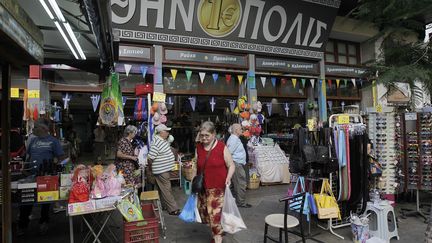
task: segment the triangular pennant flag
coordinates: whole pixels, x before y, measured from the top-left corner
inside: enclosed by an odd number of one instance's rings
[[[303,88],[305,87],[306,83],[306,79],[301,79],[301,81]]]
[[[304,103],[299,103],[298,106],[299,104],[299,109],[302,115],[304,114]]]
[[[272,111],[272,103],[271,102],[267,102],[266,104],[269,117],[270,115],[271,117]]]
[[[348,80],[346,79],[344,79],[344,85],[346,88],[348,84]]]
[[[210,104],[212,112],[214,112],[215,105],[216,105],[215,99],[213,96],[210,100]]]
[[[123,108],[125,106],[127,99],[127,97],[123,96],[122,95],[122,100]]]
[[[265,87],[266,79],[266,77],[262,77],[260,78],[261,80],[262,86]]]
[[[343,100],[341,103],[342,112],[344,112],[345,103]]]
[[[199,72],[199,73],[201,84],[204,82],[204,77],[205,79],[206,73],[204,72]]]
[[[354,86],[355,88],[356,86],[356,80],[357,79],[353,78],[351,80]]]
[[[271,80],[273,87],[276,87],[276,77],[272,77]]]
[[[186,73],[187,81],[190,81],[192,73],[192,71],[188,70],[186,70],[185,73]]]
[[[281,79],[281,84],[284,85],[287,83],[287,80],[284,78]]]
[[[332,110],[333,101],[327,101],[328,105],[330,110]]]
[[[295,78],[290,79],[292,80],[293,87],[295,88],[297,83],[297,79]]]
[[[174,81],[176,80],[176,78],[178,70],[176,69],[171,69],[171,73]]]
[[[144,66],[140,66],[141,74],[142,72],[142,77],[145,78],[146,76],[146,72],[147,74],[148,67],[143,65]]]
[[[90,96],[91,100],[94,113],[95,112],[96,112],[100,99],[101,96],[99,95],[92,95]],[[56,106],[56,103],[55,104]]]
[[[360,84],[360,87],[363,87],[363,79],[361,79],[359,80]]]
[[[60,106],[57,105],[57,102],[54,102],[54,105],[51,107],[54,108],[54,122],[60,122]]]
[[[236,105],[237,101],[235,100],[229,100],[230,110],[232,112],[234,112]]]
[[[217,73],[213,73],[212,76],[215,84],[217,82],[219,75]]]
[[[171,96],[168,97],[167,105],[171,105],[170,106],[174,105],[174,103]]]
[[[132,67],[132,65],[128,64],[124,64],[124,68],[125,70],[126,76],[128,76]]]
[[[196,103],[196,97],[189,97],[189,100],[192,110],[195,111]]]
[[[286,113],[287,118],[289,115],[289,108],[290,110],[289,105],[288,103],[284,103],[284,109]]]
[[[328,87],[331,88],[332,84],[332,80],[330,78],[328,81]]]
[[[71,97],[69,93],[65,93],[63,96],[62,100],[63,100],[64,105],[64,109],[67,109],[68,107],[69,102],[71,99]]]
[[[313,89],[315,84],[315,79],[310,79],[310,82]]]
[[[338,89],[340,84],[340,79],[336,79],[336,84]]]
[[[237,75],[237,77],[240,85],[241,83],[242,85],[243,79],[243,75]]]
[[[231,74],[227,74],[225,75],[226,81],[226,83],[229,84],[231,82],[232,76]]]

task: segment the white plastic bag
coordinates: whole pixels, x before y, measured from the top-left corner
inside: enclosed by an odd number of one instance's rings
[[[201,223],[202,223],[201,217],[198,209],[198,197],[199,196],[195,197],[195,213],[196,221],[194,222]]]
[[[222,210],[221,223],[223,230],[228,233],[233,234],[240,231],[240,230],[245,229],[247,228],[241,216],[236,204],[234,197],[233,197],[229,187],[228,185],[225,190],[224,202]]]

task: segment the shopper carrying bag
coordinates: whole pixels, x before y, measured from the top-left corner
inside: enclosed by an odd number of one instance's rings
[[[322,183],[321,192],[319,193],[314,194],[314,196],[318,211],[318,218],[321,219],[325,219],[336,218],[341,219],[339,207],[337,203],[336,199],[331,189],[328,179],[324,179]]]
[[[233,234],[247,228],[241,216],[237,206],[236,201],[232,194],[230,189],[229,186],[226,186],[225,193],[225,197],[223,205],[222,210],[221,222],[223,230],[224,231],[228,233]]]

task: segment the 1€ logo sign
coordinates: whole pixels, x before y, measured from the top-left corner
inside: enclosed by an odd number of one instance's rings
[[[236,29],[239,24],[242,13],[242,9],[241,7],[240,0],[201,0],[199,4],[198,9],[197,15],[199,24],[203,31],[209,35],[213,37],[224,37],[232,33]]]

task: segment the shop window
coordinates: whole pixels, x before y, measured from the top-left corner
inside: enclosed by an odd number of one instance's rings
[[[276,93],[277,95],[277,86],[279,82],[277,79],[274,87],[271,80],[271,77],[267,77],[266,82],[264,88],[260,79],[261,78],[256,78],[256,84],[257,92],[258,96],[275,96]]]
[[[120,74],[119,78],[122,91],[134,91],[137,84],[148,83],[153,83],[153,75],[148,73],[147,73],[145,78],[143,78],[141,74],[129,74],[129,76],[126,76],[126,74]]]
[[[328,63],[335,63],[351,65],[358,65],[360,62],[359,44],[350,42],[335,40],[330,40],[327,44],[325,52],[325,61]]]
[[[351,84],[349,83],[346,84],[348,85],[342,84],[340,85],[339,90],[339,95],[343,97],[357,97],[359,96],[359,92],[358,89]]]
[[[301,79],[299,78],[297,78],[296,84],[295,88],[294,86],[291,78],[285,78],[285,82],[281,80],[281,85],[280,89],[279,94],[281,97],[290,96],[298,96],[302,97],[306,95],[305,94],[301,83]]]

